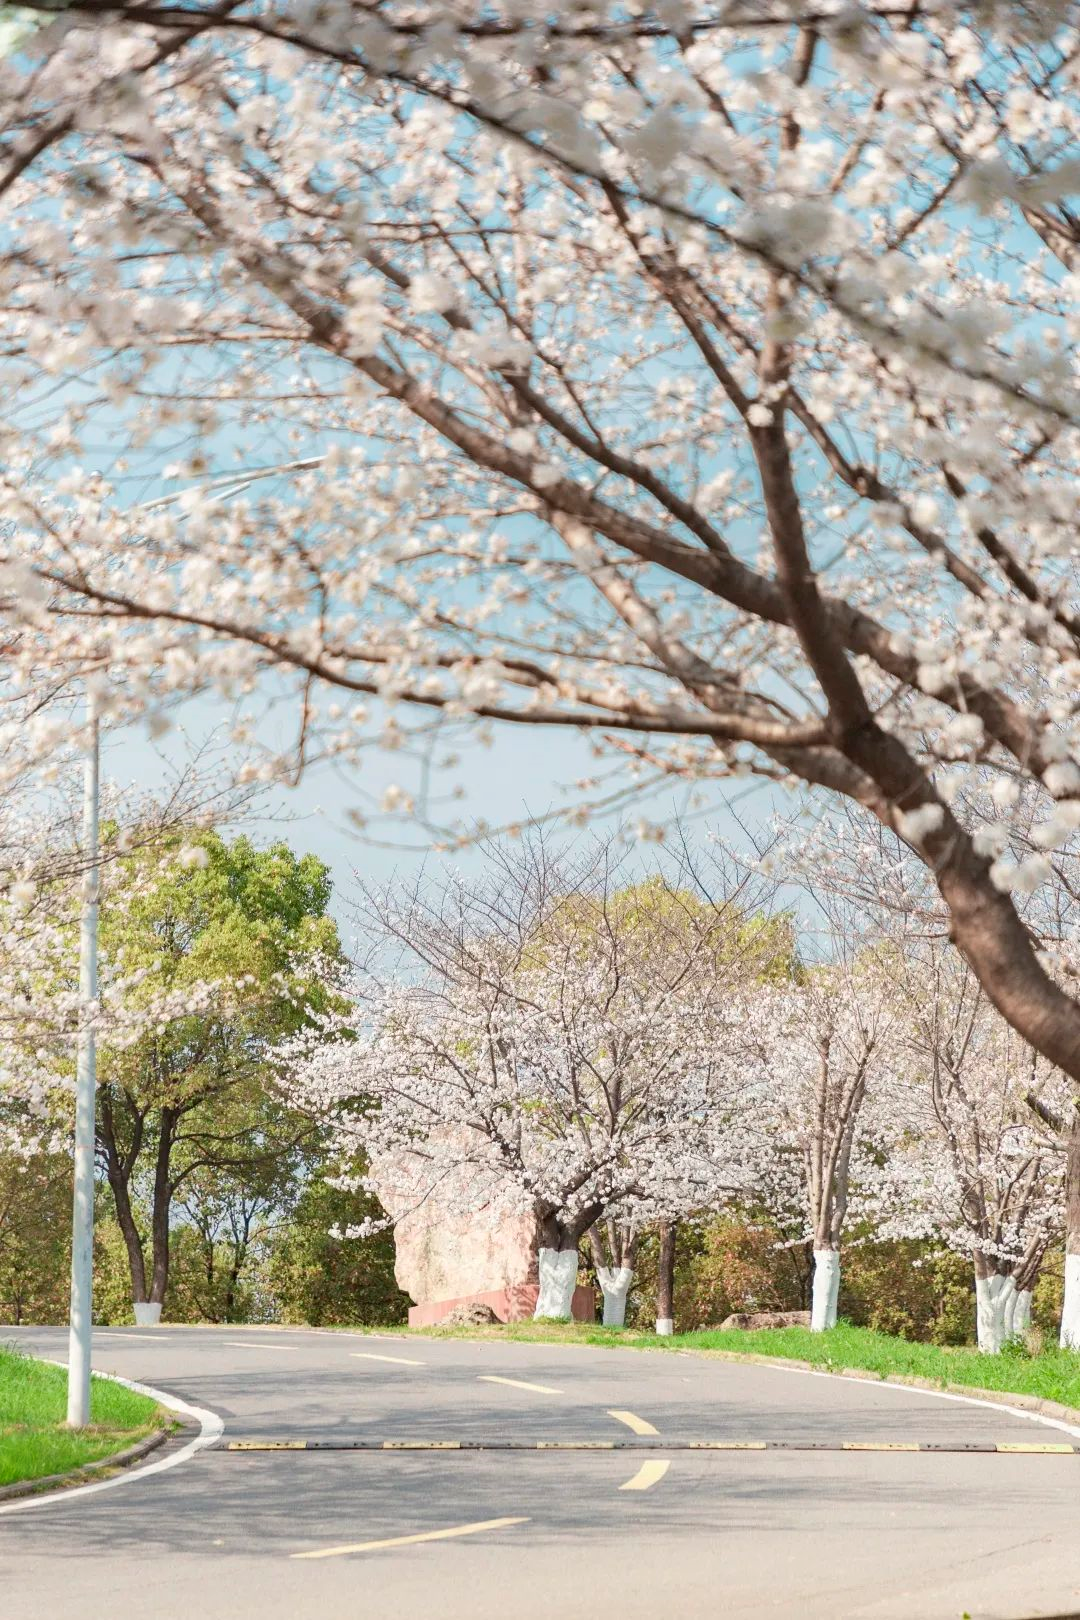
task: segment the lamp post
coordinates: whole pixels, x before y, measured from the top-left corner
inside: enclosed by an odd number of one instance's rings
[[[84,771],[83,829],[84,876],[80,934],[80,995],[82,1020],[78,1038],[75,1131],[67,1422],[71,1427],[84,1427],[90,1419],[95,1140],[96,1070],[95,1034],[89,1022],[89,1009],[98,996],[99,806],[99,725],[94,698],[89,697],[87,707],[89,736]]]

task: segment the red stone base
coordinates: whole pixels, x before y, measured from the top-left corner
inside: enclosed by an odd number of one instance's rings
[[[434,1325],[441,1321],[458,1305],[480,1304],[489,1306],[499,1319],[504,1322],[524,1320],[532,1317],[539,1291],[537,1284],[527,1284],[513,1288],[423,1303],[410,1307],[408,1314],[409,1327]],[[580,1286],[575,1289],[572,1300],[572,1318],[577,1321],[592,1322],[596,1319],[595,1291],[590,1287]]]

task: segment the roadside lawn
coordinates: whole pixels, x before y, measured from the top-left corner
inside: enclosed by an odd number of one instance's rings
[[[843,1323],[825,1333],[811,1333],[805,1328],[735,1331],[704,1330],[664,1338],[627,1329],[606,1329],[593,1325],[528,1321],[484,1328],[428,1328],[411,1330],[409,1336],[484,1338],[605,1345],[665,1352],[683,1350],[760,1355],[808,1362],[827,1370],[859,1369],[885,1376],[917,1377],[948,1385],[1026,1395],[1054,1401],[1080,1410],[1080,1352],[1049,1348],[1036,1355],[1017,1349],[993,1357],[970,1350],[915,1343]]]
[[[91,1395],[91,1426],[78,1432],[65,1427],[67,1371],[30,1358],[14,1350],[0,1347],[0,1485],[61,1473],[126,1449],[168,1421],[167,1414],[151,1399],[109,1380],[94,1377]]]

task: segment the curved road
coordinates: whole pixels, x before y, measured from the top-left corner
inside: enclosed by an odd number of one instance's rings
[[[0,1612],[5,1620],[42,1620],[76,1611],[106,1620],[376,1620],[415,1616],[430,1620],[711,1620],[790,1616],[805,1620],[1015,1620],[1080,1614],[1080,1455],[848,1450],[383,1451],[211,1449],[143,1480],[129,1474],[113,1487],[0,1514]],[[1003,1411],[881,1385],[673,1355],[591,1348],[232,1328],[167,1328],[96,1333],[95,1367],[154,1385],[223,1417],[226,1442],[430,1440],[646,1442],[708,1440],[974,1445],[1077,1441],[1073,1436]],[[65,1357],[66,1331],[0,1328],[0,1338],[43,1356]]]

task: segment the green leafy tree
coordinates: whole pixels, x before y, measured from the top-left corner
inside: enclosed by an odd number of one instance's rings
[[[15,1153],[0,1154],[0,1320],[10,1323],[64,1321],[67,1312],[71,1214],[70,1160],[60,1153],[40,1153],[27,1158]]]
[[[365,1238],[342,1235],[383,1214],[373,1194],[334,1187],[319,1173],[305,1186],[289,1222],[279,1229],[272,1243],[268,1268],[268,1285],[282,1320],[316,1325],[397,1323],[406,1321],[409,1297],[398,1288],[394,1274],[395,1249],[393,1233],[383,1230]]]
[[[331,884],[326,866],[313,855],[298,856],[283,842],[260,851],[245,836],[229,841],[207,830],[122,859],[106,891],[102,911],[102,944],[130,972],[145,975],[129,991],[135,1013],[165,992],[191,992],[191,1009],[141,1031],[132,1044],[104,1049],[99,1062],[98,1147],[126,1250],[133,1300],[161,1303],[168,1289],[171,1221],[175,1204],[184,1197],[189,1218],[215,1175],[217,1197],[228,1177],[232,1188],[269,1188],[283,1163],[295,1160],[310,1127],[280,1104],[273,1083],[270,1050],[332,997],[332,968],[341,955],[336,926],[327,913]]]

